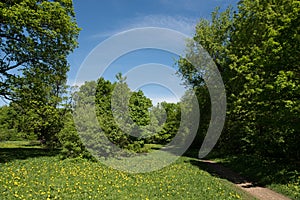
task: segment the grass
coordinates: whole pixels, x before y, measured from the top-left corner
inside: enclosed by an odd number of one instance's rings
[[[60,160],[56,152],[50,152],[40,148],[7,148],[0,147],[0,158],[2,159],[0,163],[0,200],[11,199],[99,199],[254,199],[243,192],[227,181],[213,176],[196,165],[192,164],[196,159],[186,157],[182,157],[172,164],[160,170],[151,173],[133,174],[115,170],[100,163],[81,159],[72,159]],[[146,165],[150,163],[145,162],[140,165]]]
[[[256,156],[250,155],[243,155],[239,156],[229,156],[225,158],[214,159],[219,162],[233,170],[239,173],[250,180],[255,181],[258,185],[266,187],[285,195],[292,199],[300,199],[300,172],[299,163],[289,163],[281,158],[281,160],[277,159],[278,160],[264,158],[260,158]]]
[[[0,148],[42,148],[42,146],[41,146],[39,141],[1,141],[0,144]]]
[[[35,158],[47,156],[49,157],[53,156],[57,156],[59,152],[59,150],[53,150],[49,151],[48,149],[43,148],[38,141],[10,141],[6,142],[0,142],[0,163],[5,163],[10,162],[16,160],[24,160],[30,158]]]

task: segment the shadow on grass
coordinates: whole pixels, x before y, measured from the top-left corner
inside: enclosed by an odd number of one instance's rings
[[[33,147],[40,146],[41,145],[40,141],[30,141],[26,144],[23,144],[23,146]]]
[[[246,187],[260,186],[264,187],[268,185],[275,184],[286,184],[300,181],[299,180],[300,172],[299,164],[287,161],[283,159],[265,158],[260,157],[252,155],[243,155],[227,156],[223,156],[213,153],[208,156],[206,161],[198,159],[198,151],[194,150],[189,150],[183,155],[191,158],[190,163],[197,166],[201,169],[206,171],[215,176],[226,179],[232,182],[238,184],[245,183],[250,180],[253,184]],[[218,163],[211,162],[207,160],[216,160]]]
[[[284,159],[268,158],[264,158],[252,155],[240,155],[236,156],[229,156],[221,160],[221,164],[235,171],[240,173],[244,177],[253,179],[258,183],[263,186],[274,184],[287,184],[292,183],[299,182],[300,171],[299,164]]]
[[[248,188],[257,186],[257,184],[255,183],[249,183],[249,181],[244,178],[239,174],[225,167],[220,164],[212,162],[208,160],[190,160],[189,162],[193,165],[197,166],[200,169],[205,171],[209,173],[213,176],[220,178],[225,179],[235,184],[243,184],[242,188],[243,187],[247,187]]]
[[[40,148],[0,148],[0,163],[4,163],[9,162],[14,160],[31,158],[35,157],[50,156],[55,156],[59,154],[59,150],[55,150]]]

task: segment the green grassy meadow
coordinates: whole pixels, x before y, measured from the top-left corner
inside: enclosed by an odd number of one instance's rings
[[[27,143],[0,143],[0,200],[23,199],[74,199],[154,199],[254,199],[238,189],[231,183],[225,180],[215,177],[202,169],[201,164],[197,165],[197,160],[187,157],[182,157],[172,164],[158,171],[140,174],[131,174],[115,170],[100,163],[82,159],[71,159],[61,160],[57,152],[33,146],[29,147]],[[147,163],[141,163],[141,165],[147,165]]]

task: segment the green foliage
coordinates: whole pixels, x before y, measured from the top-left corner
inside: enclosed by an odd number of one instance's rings
[[[129,102],[130,110],[129,109],[131,119],[138,125],[141,126],[145,126],[149,124],[150,123],[149,108],[152,107],[152,103],[151,100],[144,96],[143,92],[140,90],[137,92],[133,92],[130,98]]]
[[[21,75],[15,73],[15,70],[23,71],[28,69],[37,68],[43,71],[45,69],[55,71],[59,71],[60,68],[68,69],[67,57],[70,52],[77,47],[77,40],[79,29],[75,21],[72,0],[47,1],[24,0],[20,1],[0,1],[0,16],[1,20],[0,29],[1,43],[0,50],[1,54],[0,61],[0,74],[1,78],[0,87],[0,94],[10,98],[14,91],[14,87]]]
[[[290,1],[286,0],[278,2],[268,0],[258,1],[243,0],[239,2],[238,11],[233,15],[229,8],[220,14],[217,10],[212,13],[212,21],[201,20],[196,27],[195,36],[189,43],[186,58],[182,58],[178,61],[179,71],[186,83],[196,89],[200,103],[201,117],[207,124],[210,113],[205,107],[209,106],[209,96],[205,87],[204,77],[208,75],[209,71],[205,70],[205,59],[199,50],[199,43],[207,51],[215,62],[222,76],[225,85],[228,98],[226,125],[218,145],[222,150],[231,153],[253,153],[265,156],[278,157],[284,157],[290,159],[300,159],[298,138],[300,127],[300,100],[300,78],[299,55],[300,51],[299,26],[299,1]],[[200,125],[200,139],[205,126]],[[196,62],[197,66],[192,66],[189,60]]]
[[[45,70],[42,71],[37,68],[26,72],[24,77],[19,79],[19,86],[15,88],[14,101],[10,104],[13,104],[18,113],[19,123],[22,131],[28,133],[32,133],[37,136],[37,138],[49,146],[55,147],[55,146],[59,145],[56,134],[63,128],[64,116],[68,108],[62,103],[68,99],[62,96],[66,93],[65,78],[66,70],[61,71],[52,73]]]
[[[28,140],[26,141],[4,141],[0,142],[0,147],[2,151],[3,155],[4,154],[6,155],[2,157],[3,159],[3,161],[7,161],[10,159],[16,158],[17,157],[16,153],[14,156],[13,152],[15,149],[26,149],[30,151],[32,150],[33,151],[36,149],[43,149],[43,147],[39,141],[35,140],[28,141]],[[25,153],[26,155],[25,150],[24,151],[23,155],[26,159]],[[30,154],[33,155],[35,154]],[[11,149],[11,153],[10,151]]]
[[[96,97],[95,101],[96,103],[97,115],[101,129],[109,139],[112,142],[122,148],[126,147],[130,142],[130,137],[126,134],[130,133],[131,128],[128,124],[130,117],[129,119],[128,111],[126,114],[127,109],[127,105],[130,97],[130,89],[128,88],[126,83],[121,82],[115,95],[117,97],[112,100],[112,93],[117,84],[113,84],[109,81],[107,81],[102,78],[100,78],[97,83],[96,93]],[[118,127],[121,126],[122,130]]]
[[[97,117],[98,115],[99,125],[109,139],[111,141],[119,147],[130,150],[138,153],[143,147],[145,142],[143,138],[149,134],[149,126],[150,122],[149,109],[152,105],[151,100],[144,96],[143,91],[133,92],[132,93],[125,82],[126,78],[123,78],[121,74],[117,74],[117,78],[119,82],[113,84],[101,78],[98,81],[96,93]]]
[[[209,124],[211,116],[211,105],[209,93],[205,81],[205,77],[209,77],[209,72],[207,66],[209,59],[206,58],[205,51],[209,54],[222,74],[223,80],[226,85],[226,79],[224,80],[228,70],[225,69],[227,60],[226,56],[227,48],[230,42],[230,29],[232,25],[232,9],[228,8],[223,12],[219,13],[219,8],[216,8],[211,16],[212,20],[201,19],[197,25],[196,24],[195,34],[192,40],[188,41],[187,46],[187,53],[185,57],[180,58],[177,62],[179,68],[178,73],[185,82],[186,86],[193,89],[198,99],[200,114],[199,126],[195,140],[193,142],[192,147],[200,147],[206,134]]]
[[[0,107],[0,141],[19,140],[16,137],[17,134],[16,125],[13,119],[16,115],[16,112],[8,106],[2,106],[4,107]]]
[[[105,135],[103,129],[100,128],[95,109],[96,102],[95,95],[97,84],[94,80],[89,82],[85,82],[74,94],[73,110],[72,114],[75,124],[71,124],[74,126],[71,130],[77,130],[76,137],[80,137],[80,141],[76,138],[77,144],[74,144],[74,146],[82,146],[81,143],[85,144],[90,153],[95,156],[107,156],[111,155],[113,150],[110,147],[108,141],[105,140]],[[66,150],[72,150],[72,148],[66,148]],[[70,153],[65,152],[66,155]]]
[[[197,87],[201,87],[205,84],[204,79],[205,74],[208,73],[206,66],[208,64],[203,52],[207,51],[221,72],[225,72],[224,68],[224,64],[226,61],[226,55],[227,47],[230,42],[230,29],[232,25],[232,8],[225,9],[227,10],[221,13],[217,7],[212,14],[212,20],[202,19],[196,26],[195,34],[192,40],[189,40],[187,44],[187,53],[185,57],[180,58],[177,62],[179,67],[178,72],[186,82],[187,86]],[[199,52],[199,44],[203,47],[203,51],[202,48]]]
[[[159,105],[158,105],[155,111],[156,111],[156,114],[160,108],[160,113],[161,113],[165,112],[166,116],[164,123],[160,126],[156,126],[158,127],[157,134],[155,134],[152,142],[155,143],[161,144],[165,144],[169,143],[172,139],[178,132],[180,124],[181,116],[181,111],[180,104],[178,103],[171,103],[163,102]]]
[[[119,155],[118,148],[136,152],[140,152],[143,148],[144,144],[144,140],[142,138],[146,133],[146,128],[150,120],[148,112],[149,107],[152,105],[150,99],[146,98],[142,92],[131,92],[121,74],[118,74],[119,83],[112,83],[101,78],[96,82],[85,82],[74,95],[74,110],[73,115],[80,138],[92,154],[97,157],[115,156]],[[66,153],[73,148],[66,149]],[[82,146],[80,141],[77,145]]]
[[[25,125],[29,125],[27,124],[29,123],[21,121],[24,119],[13,104],[8,105],[10,106],[6,106],[0,107],[0,141],[7,141],[28,140],[36,140],[37,136],[32,132],[26,131],[24,128]]]
[[[202,86],[198,86],[194,88],[195,94],[197,97],[198,102],[199,106],[200,114],[200,119],[196,137],[195,138],[191,146],[191,148],[197,148],[201,147],[202,144],[207,132],[210,121],[211,115],[211,104],[208,90],[206,86],[204,85]]]
[[[1,21],[0,30],[1,42],[0,51],[1,55],[0,60],[0,74],[1,78],[0,87],[0,95],[10,99],[11,105],[18,115],[15,119],[17,122],[17,131],[25,134],[25,136],[33,135],[47,145],[52,147],[56,147],[60,145],[56,134],[63,128],[64,115],[68,109],[64,103],[66,100],[65,96],[66,92],[66,74],[69,69],[69,65],[67,61],[67,57],[77,46],[77,39],[79,32],[75,19],[72,2],[71,0],[46,1],[21,0],[23,1],[2,1],[0,4],[0,15]]]
[[[280,1],[280,3],[271,1],[242,1],[239,5],[239,12],[235,15],[234,28],[231,35],[232,42],[229,47],[228,56],[230,58],[229,67],[231,72],[230,81],[232,81],[228,86],[231,96],[229,131],[233,133],[238,129],[241,134],[240,138],[243,140],[249,152],[255,152],[259,154],[280,157],[295,158],[299,158],[299,149],[295,146],[299,146],[295,135],[299,134],[300,98],[300,77],[299,75],[300,71],[298,59],[300,51],[300,42],[297,36],[299,28],[294,25],[299,22],[299,1]],[[233,89],[232,85],[240,85]]]
[[[73,135],[74,139],[70,138],[71,142],[63,141],[62,144],[67,144],[68,147],[64,149],[66,155],[70,154],[70,150],[75,155],[83,151],[82,144],[78,139],[80,138],[87,148],[95,157],[118,156],[120,152],[118,148],[132,152],[142,152],[150,150],[144,145],[153,143],[158,144],[168,144],[178,132],[181,119],[181,109],[180,104],[168,103],[164,102],[153,107],[151,100],[146,97],[142,91],[132,92],[128,87],[122,74],[117,75],[118,82],[114,83],[99,77],[98,81],[85,82],[73,96],[74,102],[74,106],[73,115],[79,135],[80,136],[76,136],[74,124],[62,131],[68,136]]]
[[[62,148],[61,153],[62,158],[75,158],[79,157],[84,158],[92,158],[92,157],[83,144],[78,134],[76,127],[74,123],[73,117],[71,113],[68,113],[65,117],[64,128],[59,132],[57,136]]]

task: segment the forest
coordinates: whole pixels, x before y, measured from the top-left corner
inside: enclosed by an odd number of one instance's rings
[[[117,157],[121,156],[117,148],[123,149],[122,153],[129,157],[138,154],[146,154],[169,144],[177,134],[186,136],[191,133],[189,120],[183,122],[183,116],[195,109],[190,102],[190,91],[196,94],[200,116],[194,141],[180,141],[182,145],[190,144],[182,159],[197,159],[197,154],[207,133],[211,118],[211,99],[206,80],[210,75],[200,49],[205,49],[216,65],[222,77],[226,93],[226,121],[220,137],[212,152],[205,159],[215,160],[244,176],[254,179],[258,184],[272,189],[293,199],[300,199],[300,139],[300,67],[299,63],[300,47],[300,0],[294,0],[240,0],[236,8],[230,7],[221,11],[218,7],[213,11],[210,19],[200,19],[195,27],[193,36],[186,44],[187,53],[174,62],[178,69],[176,75],[182,79],[187,90],[178,103],[161,102],[156,105],[141,90],[133,91],[128,87],[125,76],[120,73],[116,74],[116,83],[100,77],[97,81],[87,81],[76,87],[67,85],[67,73],[71,67],[67,58],[78,46],[78,40],[80,29],[77,24],[72,0],[39,1],[29,0],[0,1],[0,34],[1,38],[0,55],[0,96],[8,103],[0,108],[0,171],[1,177],[7,177],[10,183],[1,178],[0,199],[32,199],[30,195],[36,198],[53,199],[87,198],[100,199],[106,197],[112,199],[119,198],[118,187],[106,184],[115,176],[130,179],[130,184],[134,184],[137,179],[146,184],[147,180],[154,180],[150,188],[161,180],[160,174],[135,176],[110,171],[96,162],[98,157]],[[189,199],[206,198],[249,199],[248,195],[236,190],[214,178],[209,185],[214,191],[204,196],[203,191],[192,190],[199,184],[192,173],[196,173],[200,176],[209,176],[187,165],[189,175],[182,183],[192,182],[188,190],[191,194],[181,191],[178,185],[172,186],[182,195]],[[55,167],[48,172],[54,186],[47,192],[42,185],[31,188],[37,191],[31,193],[17,186],[22,182],[21,178],[8,178],[6,174],[18,174],[16,166],[24,166],[27,171],[31,166],[39,168],[41,163],[56,162]],[[138,192],[131,191],[131,187],[123,186],[125,196],[131,199],[159,199],[165,197],[171,199],[178,197],[175,191],[165,189],[170,185],[165,185],[158,197],[155,188],[148,194],[147,187],[139,186]],[[54,171],[64,167],[71,172],[75,170],[74,161],[82,168],[89,168],[90,172],[85,171],[87,179],[80,179],[74,175],[74,181],[60,188]],[[103,188],[103,197],[99,196],[94,186],[82,185],[84,192],[72,194],[72,190],[79,190],[75,182],[95,182],[94,175],[90,174],[96,168],[107,175]],[[175,162],[178,169],[165,168],[166,181],[171,181],[172,177],[182,173],[187,161],[180,160]],[[31,178],[24,178],[23,186],[32,184],[40,178],[31,173]],[[42,161],[30,160],[36,155],[42,155]],[[21,157],[37,163],[21,163]],[[89,119],[91,112],[95,112],[96,119]],[[216,181],[220,186],[220,191],[213,186]],[[192,64],[195,59],[198,66]],[[56,161],[51,160],[54,155]]]

